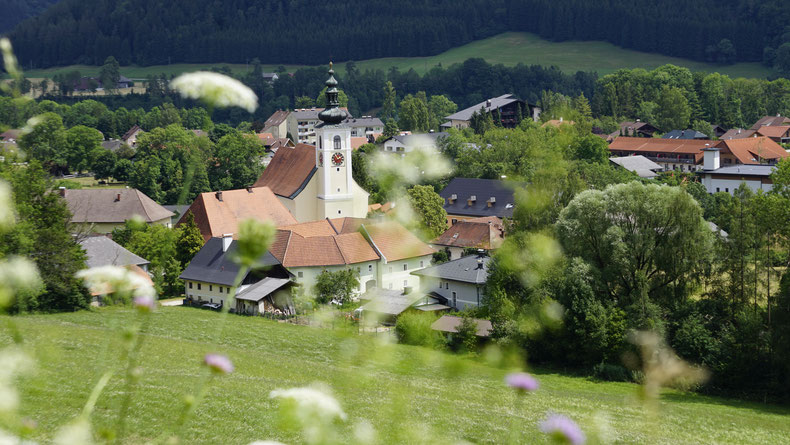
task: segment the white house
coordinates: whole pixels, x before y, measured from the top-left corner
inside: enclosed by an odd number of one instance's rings
[[[384,142],[384,152],[402,154],[408,153],[417,149],[428,150],[433,150],[437,149],[437,144],[440,139],[448,136],[447,132],[432,132],[423,134],[402,134],[391,137]]]
[[[721,167],[720,149],[716,147],[711,147],[703,150],[704,154],[703,169],[699,173],[702,177],[702,182],[708,193],[726,192],[732,194],[742,183],[755,192],[761,190],[767,192],[771,190],[773,186],[771,175],[776,169],[776,165],[754,164],[743,164]]]
[[[489,257],[478,255],[470,255],[465,257],[413,272],[413,274],[422,277],[422,292],[430,292],[444,298],[447,305],[459,311],[469,307],[479,307],[484,297],[484,289],[488,273]]]

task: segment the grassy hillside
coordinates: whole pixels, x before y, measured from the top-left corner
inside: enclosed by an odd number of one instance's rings
[[[437,64],[445,66],[461,62],[472,57],[481,57],[494,64],[514,65],[519,63],[549,66],[554,65],[569,73],[580,71],[596,71],[602,75],[610,73],[622,68],[639,68],[651,69],[670,63],[697,71],[715,71],[735,77],[747,77],[762,78],[776,73],[758,63],[740,63],[733,65],[715,65],[678,58],[623,49],[606,42],[551,42],[529,33],[505,33],[500,35],[468,44],[431,57],[395,58],[384,58],[356,62],[360,69],[379,69],[386,70],[393,66],[406,70],[413,68],[421,74]],[[123,67],[122,74],[132,78],[143,78],[150,74],[175,74],[223,65],[224,64],[179,64],[144,67]],[[76,69],[84,74],[98,75],[98,67],[78,65],[69,67],[30,71],[25,74],[30,77],[51,77],[56,74]],[[249,68],[243,64],[228,64],[234,72],[246,72]],[[337,65],[341,72],[346,68],[343,62]],[[285,67],[292,70],[299,66],[291,65]],[[266,66],[266,70],[272,70],[277,66]],[[326,61],[315,61],[320,65]]]
[[[177,307],[163,308],[153,315],[143,349],[143,375],[130,415],[131,444],[153,438],[173,424],[182,396],[193,391],[203,371],[199,364],[205,352],[224,352],[234,361],[236,372],[215,380],[184,437],[184,443],[247,443],[256,439],[276,439],[286,443],[299,443],[299,437],[281,431],[274,423],[276,407],[268,398],[270,390],[323,382],[331,386],[350,419],[345,429],[349,435],[355,420],[367,419],[376,427],[381,443],[395,443],[460,439],[482,443],[502,443],[511,424],[522,425],[521,443],[546,443],[534,425],[550,410],[571,415],[590,433],[608,423],[612,439],[618,443],[781,443],[790,437],[790,413],[787,409],[666,390],[660,403],[658,419],[648,416],[635,399],[636,385],[624,383],[602,383],[532,369],[541,383],[541,390],[528,397],[523,407],[514,412],[514,394],[502,384],[505,371],[446,354],[427,354],[425,349],[399,345],[384,345],[370,337],[279,323],[257,318],[229,317],[223,336],[214,335],[219,315],[208,311]],[[118,371],[99,399],[93,420],[98,429],[111,425],[118,408],[120,395],[119,330],[133,321],[134,313],[128,310],[108,309],[94,312],[16,317],[12,319],[39,360],[38,370],[21,381],[24,415],[38,422],[37,439],[45,439],[56,428],[77,415],[99,375],[107,366]],[[0,319],[0,344],[10,343],[8,319]]]

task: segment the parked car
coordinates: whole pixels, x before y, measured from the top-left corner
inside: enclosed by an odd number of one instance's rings
[[[221,304],[217,303],[205,303],[200,307],[214,310],[218,310],[221,308]]]

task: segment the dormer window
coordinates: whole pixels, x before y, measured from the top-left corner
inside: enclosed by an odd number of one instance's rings
[[[334,144],[334,149],[338,150],[341,149],[341,140],[340,136],[335,136],[333,140]]]

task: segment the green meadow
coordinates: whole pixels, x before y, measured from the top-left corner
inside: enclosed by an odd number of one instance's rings
[[[542,386],[517,404],[515,394],[502,383],[507,370],[494,359],[462,357],[384,341],[386,336],[294,325],[264,319],[229,315],[220,333],[219,313],[190,308],[166,307],[151,315],[142,346],[141,377],[127,421],[129,433],[125,443],[142,443],[170,433],[175,423],[185,395],[192,394],[207,371],[200,364],[207,352],[226,353],[237,369],[230,375],[213,377],[204,400],[182,434],[183,443],[246,444],[254,440],[277,440],[289,444],[301,442],[298,433],[277,427],[277,406],[269,397],[270,390],[322,383],[330,387],[349,417],[340,429],[349,441],[356,425],[365,420],[374,426],[378,443],[455,443],[462,441],[496,444],[506,442],[511,429],[517,430],[519,443],[549,443],[535,425],[550,411],[566,414],[578,422],[594,444],[600,439],[629,444],[727,443],[738,444],[787,443],[790,437],[790,409],[666,389],[654,409],[647,409],[636,396],[639,388],[636,384],[600,382],[540,369],[530,369]],[[24,346],[38,361],[34,371],[19,379],[23,415],[37,423],[32,438],[46,442],[58,427],[77,417],[97,380],[107,369],[115,372],[97,402],[91,421],[97,431],[113,427],[122,395],[121,331],[139,316],[130,309],[109,309],[62,314],[0,317],[0,345],[10,344],[12,328],[20,330]]]
[[[393,66],[405,71],[412,68],[421,74],[439,64],[445,67],[473,57],[480,57],[493,64],[515,65],[519,63],[555,66],[568,73],[579,71],[596,71],[602,75],[624,68],[639,68],[652,69],[668,63],[686,67],[694,71],[719,72],[733,77],[764,78],[776,73],[758,63],[740,63],[732,65],[718,65],[620,48],[609,43],[597,41],[550,42],[533,34],[512,32],[469,43],[434,56],[403,58],[385,58],[355,61],[360,69],[379,69],[386,70]],[[142,79],[151,74],[173,74],[208,69],[215,66],[227,66],[234,72],[247,72],[250,66],[243,64],[210,63],[206,64],[178,64],[142,67],[131,66],[123,67],[121,71],[125,76],[136,79]],[[75,69],[86,75],[98,75],[99,67],[80,65],[27,71],[26,76],[33,78],[49,77]],[[265,69],[272,72],[278,65],[265,64]],[[338,71],[342,72],[345,68],[345,63],[338,63]],[[285,65],[290,72],[300,65]]]

